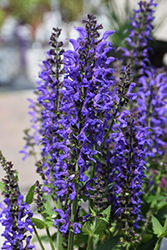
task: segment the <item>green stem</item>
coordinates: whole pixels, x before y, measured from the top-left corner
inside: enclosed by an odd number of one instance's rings
[[[154,250],[158,250],[162,239],[162,237],[160,237],[157,242],[155,246]]]
[[[96,164],[93,160],[92,165],[91,178],[92,180],[95,176]],[[92,149],[95,150],[97,149],[97,145],[95,144],[94,144]]]
[[[59,250],[63,250],[62,243],[62,234],[59,229],[60,227],[60,223],[58,223],[58,227],[57,238],[57,249]],[[61,209],[61,201],[59,197],[58,200],[58,208]]]
[[[94,161],[92,164],[91,178],[92,180],[95,176],[95,171],[96,165]],[[89,212],[91,212],[90,208],[93,208],[93,200],[91,199],[89,199]]]
[[[74,233],[70,230],[68,242],[68,250],[73,250],[74,240]]]
[[[59,232],[60,225],[58,225],[58,229],[57,238],[57,249],[59,250],[63,250],[62,245],[62,235],[60,231]],[[59,222],[59,224],[60,224],[60,223]]]
[[[89,236],[88,244],[86,250],[93,250],[93,237],[94,236],[90,235]]]
[[[68,246],[68,250],[73,250],[74,240],[74,234],[72,230],[71,229],[69,233]],[[72,208],[71,215],[72,222],[76,221],[75,220],[76,211],[77,207],[77,196],[73,202]]]
[[[167,215],[166,218],[163,229],[163,233],[165,233],[167,228]]]
[[[55,247],[54,247],[52,239],[48,228],[46,228],[47,236],[48,236],[50,245],[52,250],[55,250]]]
[[[42,249],[42,250],[46,250],[45,249],[40,238],[36,229],[34,225],[33,227],[34,231],[40,245]]]

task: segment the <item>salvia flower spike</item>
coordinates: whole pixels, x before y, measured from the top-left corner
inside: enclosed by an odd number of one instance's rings
[[[4,184],[4,189],[3,194],[5,198],[3,203],[0,204],[2,211],[0,214],[0,222],[5,228],[4,233],[3,231],[2,236],[6,238],[1,249],[7,249],[11,250],[16,249],[16,250],[35,249],[34,246],[30,245],[31,234],[33,233],[33,223],[31,222],[31,218],[33,215],[28,204],[23,201],[23,197],[19,191],[18,182],[17,172],[13,169],[13,165],[11,162],[7,162],[0,151],[0,162],[3,168],[7,175],[2,179]]]

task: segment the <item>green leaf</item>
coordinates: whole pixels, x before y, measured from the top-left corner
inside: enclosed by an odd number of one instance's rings
[[[27,204],[31,204],[33,201],[34,196],[34,192],[33,192],[35,188],[35,184],[31,186],[26,197],[26,202]]]
[[[53,211],[52,212],[51,206],[50,199],[51,201],[51,196],[49,195],[44,197],[46,200],[46,201],[43,206],[43,210],[42,214],[46,221],[47,226],[50,228],[54,224],[53,221],[52,215],[56,213]]]
[[[0,189],[3,193],[5,185],[3,182],[0,182]]]
[[[152,234],[146,234],[142,236],[142,242],[147,242],[152,239],[154,235]]]
[[[109,220],[111,211],[111,205],[107,207],[102,213],[102,214],[104,217],[102,218],[106,218],[105,219],[108,224]]]
[[[93,236],[93,228],[92,230],[91,226],[89,222],[87,222],[83,225],[82,229],[82,233],[83,231],[84,235],[88,235]]]
[[[152,226],[154,234],[155,234],[159,237],[163,232],[163,228],[161,224],[160,223],[157,218],[152,215]]]
[[[104,232],[105,229],[108,223],[110,215],[111,207],[111,205],[105,209],[101,214],[103,217],[96,218],[95,223],[95,225],[90,225],[90,229],[91,229],[94,237],[96,237]],[[92,209],[91,211],[94,215],[94,216],[96,215],[94,211]]]
[[[153,195],[149,195],[151,196],[147,197],[146,202],[149,203],[155,201],[165,201],[163,200],[167,198],[162,195],[155,195],[157,196]]]
[[[158,202],[157,203],[157,210],[159,210],[163,208],[166,204],[166,195],[162,196],[162,199]]]
[[[107,221],[105,219],[101,218],[97,218],[95,227],[93,233],[98,235],[102,234],[105,229],[107,225]]]
[[[47,213],[51,213],[52,212],[51,207],[50,199],[51,200],[52,199],[50,195],[48,195],[43,198],[46,200],[43,206],[44,206],[44,211]]]
[[[151,237],[153,238],[151,239],[147,242],[143,242],[142,240],[141,245],[138,245],[140,246],[136,249],[139,250],[153,250],[157,241],[157,237],[153,236],[155,237]]]
[[[80,244],[85,245],[86,245],[88,241],[88,235],[86,235],[81,232],[82,233],[77,234],[74,239],[75,240],[75,244],[78,245],[82,245]]]
[[[115,248],[118,243],[120,237],[118,236],[114,236],[116,237],[113,237],[105,241],[101,244],[97,246],[96,250],[111,250],[114,249],[112,248],[117,249]]]
[[[94,210],[90,207],[91,212],[93,216],[96,216],[96,214]]]
[[[34,223],[35,227],[37,227],[39,229],[47,228],[47,226],[45,222],[37,218],[31,218],[32,223]]]
[[[166,218],[167,210],[167,202],[165,205],[158,210],[157,208],[158,211],[156,212],[158,212],[157,215],[157,216],[160,221],[162,221]]]

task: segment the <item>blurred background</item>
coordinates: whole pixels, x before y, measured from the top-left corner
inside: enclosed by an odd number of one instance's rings
[[[22,155],[18,153],[24,146],[23,136],[24,136],[23,130],[30,127],[29,122],[30,118],[28,114],[28,103],[27,98],[35,98],[33,91],[37,87],[38,75],[40,68],[39,66],[45,58],[45,53],[48,49],[48,43],[53,27],[63,28],[61,38],[67,48],[68,46],[68,38],[76,38],[77,34],[74,28],[76,26],[82,26],[81,21],[89,13],[93,13],[98,18],[98,23],[102,23],[105,31],[109,29],[119,31],[112,36],[112,42],[115,47],[121,46],[125,35],[123,31],[129,28],[129,17],[133,11],[137,6],[137,0],[0,0],[0,149],[8,160],[13,162],[15,168],[19,171],[20,187],[23,193],[26,193],[29,188],[35,181],[38,178],[35,172],[34,160],[29,157],[26,161],[22,161]],[[167,66],[167,0],[157,0],[158,6],[155,13],[154,30],[153,35],[156,40],[155,57],[155,62],[156,66]],[[4,174],[0,166],[0,180]],[[3,238],[2,240],[0,236],[0,246],[1,248]],[[0,226],[0,235],[3,230]],[[0,201],[2,200],[2,196],[0,196]]]
[[[0,90],[32,89],[36,86],[37,77],[39,69],[39,64],[44,58],[44,51],[47,51],[48,43],[53,27],[60,27],[63,31],[61,37],[67,47],[68,41],[66,38],[72,37],[76,37],[76,33],[74,26],[81,25],[81,21],[88,13],[92,13],[96,15],[98,22],[103,24],[105,30],[110,29],[119,31],[111,37],[114,46],[120,46],[125,35],[123,31],[129,27],[129,17],[136,6],[138,1],[136,0],[27,0],[0,0]],[[154,24],[155,24],[154,37],[162,42],[167,42],[167,27],[166,23],[167,19],[167,0],[154,0],[159,3],[155,13],[156,17]]]

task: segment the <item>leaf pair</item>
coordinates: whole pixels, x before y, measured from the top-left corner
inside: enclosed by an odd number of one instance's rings
[[[111,205],[105,209],[101,214],[101,217],[96,218],[96,214],[92,209],[92,214],[95,218],[95,221],[92,223],[86,222],[83,227],[82,230],[85,235],[88,235],[96,238],[97,237],[103,233],[109,221],[110,213],[111,209]]]

